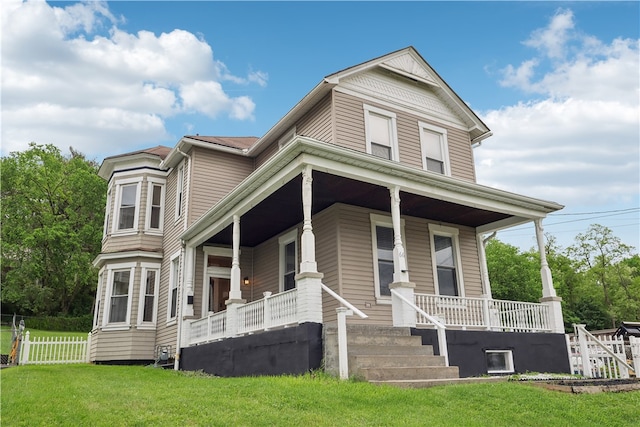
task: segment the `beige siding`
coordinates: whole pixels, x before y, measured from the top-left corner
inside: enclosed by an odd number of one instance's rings
[[[339,286],[338,252],[339,248],[338,241],[337,226],[338,210],[336,205],[333,206],[313,216],[312,223],[316,244],[316,259],[318,271],[324,275],[322,282],[327,286],[337,293],[340,293]],[[323,291],[323,316],[324,322],[329,322],[335,320],[336,316],[336,310],[340,305],[338,301]]]
[[[465,297],[480,297],[482,294],[482,288],[480,267],[477,246],[477,239],[474,229],[460,226],[459,241],[465,293]]]
[[[366,146],[364,116],[363,104],[371,105],[396,114],[397,136],[400,162],[406,165],[422,169],[422,155],[421,150],[419,121],[429,123],[447,130],[449,156],[452,176],[471,181],[475,181],[475,172],[472,151],[468,132],[452,127],[446,124],[431,120],[367,100],[365,101],[354,96],[335,91],[335,110],[336,144],[362,152],[366,152]]]
[[[277,153],[279,148],[278,144],[278,140],[276,139],[258,155],[255,159],[255,167],[256,169],[261,166],[270,158]]]
[[[296,124],[296,134],[306,136],[327,142],[333,142],[331,114],[331,95],[328,94],[313,108],[301,119]]]
[[[155,331],[146,331],[133,329],[128,331],[101,331],[100,333],[92,335],[92,352],[91,361],[97,361],[128,360],[153,360],[155,348]]]
[[[191,173],[191,181],[188,200],[189,204],[188,212],[190,225],[209,209],[225,196],[253,171],[253,159],[228,153],[198,148],[194,148],[191,152],[193,167]]]
[[[254,248],[253,259],[254,264],[253,273],[254,281],[253,290],[255,299],[259,299],[263,292],[268,291],[275,293],[279,292],[279,253],[278,238],[277,236],[259,245]]]
[[[358,151],[366,152],[365,128],[364,119],[363,101],[355,97],[334,91],[335,139],[334,143],[338,145]]]

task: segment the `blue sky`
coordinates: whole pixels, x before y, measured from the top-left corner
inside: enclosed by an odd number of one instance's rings
[[[573,237],[595,222],[607,225],[625,242],[639,248],[640,119],[638,50],[640,2],[124,2],[27,2],[9,0],[2,2],[2,154],[25,148],[30,141],[55,144],[66,152],[70,145],[94,159],[160,144],[173,146],[183,134],[261,136],[327,74],[329,74],[412,44],[449,85],[476,111],[495,134],[474,151],[479,183],[565,204],[564,214],[546,219],[546,231],[556,235],[561,246],[571,245]],[[532,226],[500,233],[499,238],[527,249],[535,244]],[[565,215],[583,212],[597,212],[591,215]]]

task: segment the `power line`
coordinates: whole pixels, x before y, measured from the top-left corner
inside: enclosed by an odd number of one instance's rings
[[[640,210],[640,207],[634,207],[636,208],[631,208],[618,210],[598,211],[589,212],[575,213],[550,213],[549,216],[568,216],[587,215],[591,215],[608,213],[627,212]]]

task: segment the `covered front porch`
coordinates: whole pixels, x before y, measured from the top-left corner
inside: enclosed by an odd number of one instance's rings
[[[298,136],[184,233],[185,251],[180,346],[187,347],[310,323],[323,324],[338,322],[341,306],[351,315],[349,323],[386,324],[390,326],[443,330],[469,330],[503,332],[564,332],[559,301],[556,296],[545,257],[541,219],[549,212],[559,209],[559,205],[495,190],[472,183],[420,170]],[[540,303],[493,300],[484,257],[484,236],[492,231],[534,221],[540,249],[543,298]],[[198,315],[193,302],[202,299],[194,272],[195,259],[204,246],[226,248],[230,254],[230,286],[225,310]],[[428,253],[428,245],[434,246],[433,234],[461,227],[459,241],[456,233],[451,239],[459,261],[458,287],[448,296],[443,284],[439,290],[435,277],[438,272],[435,249]],[[375,230],[381,224],[391,230],[389,249],[376,247]],[[240,266],[240,251],[254,253],[250,273],[244,273]],[[248,299],[243,287],[245,277],[257,291]],[[269,251],[281,254],[269,262],[261,261]],[[466,265],[466,284],[462,283],[462,263]],[[286,254],[289,241],[295,242],[293,252]],[[424,229],[424,237],[414,231]]]

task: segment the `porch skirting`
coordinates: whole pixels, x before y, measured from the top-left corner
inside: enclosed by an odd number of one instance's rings
[[[320,368],[323,354],[322,347],[322,324],[308,322],[296,326],[253,334],[184,348],[181,349],[180,369],[192,371],[201,370],[209,374],[225,377],[294,374],[303,374],[312,370]]]
[[[515,373],[537,372],[550,373],[570,373],[569,359],[565,335],[556,333],[527,333],[459,330],[446,330],[450,366],[458,366],[460,377],[473,377],[487,374],[486,350],[511,350],[513,357],[513,366]],[[437,331],[432,329],[423,329],[411,328],[412,335],[422,336],[422,345],[433,345],[434,353],[438,355],[438,346]]]

